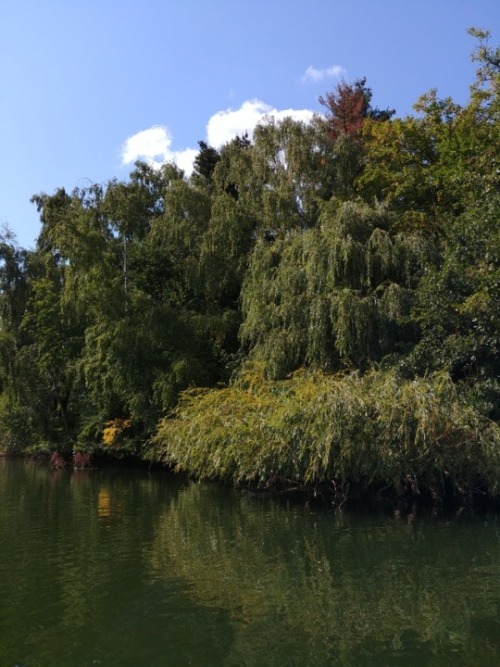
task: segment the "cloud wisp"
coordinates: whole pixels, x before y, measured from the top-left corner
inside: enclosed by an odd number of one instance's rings
[[[310,65],[306,70],[302,78],[302,82],[320,82],[329,78],[341,78],[346,74],[346,70],[341,65],[334,65],[321,69],[315,68],[314,66]]]
[[[298,121],[309,123],[315,115],[313,111],[306,109],[292,109],[278,110],[258,99],[246,100],[238,109],[229,108],[215,113],[209,119],[206,126],[206,136],[208,144],[218,149],[233,139],[237,136],[242,136],[246,133],[252,138],[255,127],[266,119],[272,118],[277,121],[290,117]],[[186,175],[190,176],[193,170],[193,163],[199,149],[188,148],[179,151],[172,149],[172,136],[168,128],[162,125],[156,125],[148,129],[143,130],[129,137],[123,144],[121,156],[123,166],[132,164],[138,160],[144,161],[156,168],[167,162],[173,162],[184,171]]]

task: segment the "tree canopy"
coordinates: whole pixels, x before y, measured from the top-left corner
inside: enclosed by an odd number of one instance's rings
[[[201,461],[217,474],[217,459],[227,476],[267,484],[278,477],[314,481],[357,475],[368,483],[416,477],[406,465],[394,465],[395,431],[425,450],[423,474],[429,487],[450,484],[499,488],[498,420],[500,416],[500,187],[499,50],[490,47],[488,32],[471,30],[478,43],[472,59],[479,65],[467,105],[461,106],[431,90],[417,101],[414,115],[403,118],[372,106],[372,92],[364,78],[340,84],[319,100],[327,112],[308,123],[268,120],[257,127],[252,140],[239,136],[218,150],[201,141],[190,178],[171,163],[157,169],[138,161],[128,180],[34,195],[42,226],[35,250],[20,249],[7,229],[0,239],[0,417],[3,451],[91,451],[152,457],[204,474]],[[417,407],[434,397],[435,405],[409,422],[393,420],[389,401],[407,401],[412,391]],[[254,439],[261,430],[279,450],[272,462],[270,450],[249,458],[249,433]],[[366,418],[378,423],[376,433],[358,426],[364,444],[348,430],[349,414],[360,419],[366,405]],[[349,454],[336,435],[328,440],[336,416],[346,422],[342,437],[359,444]],[[474,449],[456,454],[466,434],[476,433]],[[184,423],[187,417],[205,431],[196,439]],[[474,458],[481,461],[475,475],[461,474]],[[312,458],[322,441],[324,464],[318,467]],[[244,385],[252,376],[261,392]],[[366,450],[373,434],[376,450]]]

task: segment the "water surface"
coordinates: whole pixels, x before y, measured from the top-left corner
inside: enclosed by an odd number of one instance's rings
[[[496,516],[436,518],[336,512],[266,499],[256,499],[210,484],[190,483],[161,471],[110,469],[52,471],[29,462],[0,460],[0,665],[7,667],[181,667],[185,665],[241,667],[342,666],[364,667],[455,666],[492,667],[500,663],[500,523]]]

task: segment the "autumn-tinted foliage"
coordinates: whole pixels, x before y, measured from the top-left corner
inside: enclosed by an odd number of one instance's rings
[[[366,84],[366,78],[361,78],[352,83],[341,81],[332,92],[327,93],[324,97],[320,97],[320,103],[327,108],[328,136],[333,141],[337,140],[343,133],[352,137],[357,135],[363,126],[365,119],[369,118],[378,121],[388,120],[394,115],[395,111],[390,109],[382,110],[371,107],[372,91]]]

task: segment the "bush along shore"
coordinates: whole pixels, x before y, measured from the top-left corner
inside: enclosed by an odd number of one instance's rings
[[[241,374],[237,383],[225,389],[185,392],[172,416],[162,421],[153,442],[155,456],[163,462],[202,478],[224,479],[239,485],[265,489],[276,488],[282,491],[299,490],[324,497],[338,505],[355,498],[420,500],[437,505],[470,502],[476,494],[481,497],[498,495],[500,475],[500,426],[479,413],[447,374],[436,373],[426,378],[404,380],[393,371],[333,375],[299,372],[280,382],[267,381],[254,369]]]
[[[366,79],[344,82],[320,99],[322,111],[308,123],[270,119],[217,149],[202,140],[189,177],[172,163],[157,169],[138,161],[128,179],[34,195],[42,227],[34,250],[21,249],[8,229],[0,236],[0,450],[3,454],[44,457],[53,466],[88,467],[92,458],[157,462],[193,476],[267,491],[304,492],[342,504],[347,501],[408,498],[436,505],[481,499],[494,502],[500,495],[500,51],[491,46],[488,32],[470,29],[477,44],[472,56],[478,68],[465,106],[431,91],[417,99],[415,114],[401,119],[392,109],[375,108]]]

